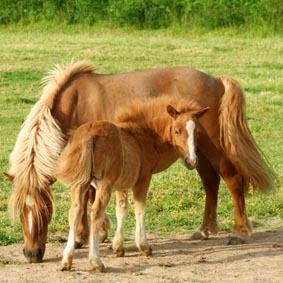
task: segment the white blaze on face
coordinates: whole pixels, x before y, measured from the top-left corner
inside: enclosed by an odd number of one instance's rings
[[[32,233],[33,223],[33,217],[32,210],[30,210],[28,214],[28,220],[29,228],[29,232]],[[35,205],[35,202],[33,198],[29,195],[28,195],[26,199],[26,205],[31,208]]]
[[[195,123],[193,120],[189,120],[186,124],[186,128],[188,135],[188,141],[189,154],[189,158],[192,163],[195,163],[196,161],[196,157],[194,141],[194,132],[196,124]]]
[[[28,215],[29,230],[30,234],[32,233],[33,222],[33,218],[32,211],[31,209]]]

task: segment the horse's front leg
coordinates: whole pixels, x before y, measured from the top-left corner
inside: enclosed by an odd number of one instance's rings
[[[69,211],[69,234],[67,244],[65,248],[63,253],[63,257],[61,265],[61,269],[62,271],[69,270],[71,269],[73,256],[75,248],[75,242],[77,231],[83,212],[83,202],[85,194],[87,190],[88,189],[82,186],[73,186],[71,189],[71,207]]]
[[[220,180],[219,174],[217,172],[212,166],[208,160],[199,152],[199,161],[198,165],[197,170],[202,181],[206,196],[205,203],[205,209],[203,218],[203,222],[199,230],[194,233],[190,238],[192,240],[203,239],[207,239],[210,233],[217,233],[219,229],[218,230],[217,217],[217,208],[218,192],[219,188]]]
[[[151,177],[151,174],[150,176],[142,179],[134,186],[133,190],[135,209],[136,229],[135,234],[135,238],[136,244],[139,250],[147,256],[153,255],[152,254],[152,249],[149,245],[147,241],[145,226],[145,211],[146,213],[145,207],[146,199],[150,181]]]
[[[112,244],[113,250],[118,257],[120,257],[124,256],[125,252],[123,245],[124,238],[123,235],[123,226],[124,220],[127,216],[128,212],[128,191],[126,190],[124,191],[116,191],[116,207],[117,227],[114,238]]]
[[[96,193],[96,197],[91,209],[91,227],[90,231],[89,252],[89,261],[93,270],[97,270],[98,271],[103,272],[105,269],[104,265],[100,259],[99,252],[99,243],[100,241],[99,232],[103,224],[105,217],[105,210],[110,199],[111,193],[111,185],[107,185],[103,184],[100,188],[97,188]]]

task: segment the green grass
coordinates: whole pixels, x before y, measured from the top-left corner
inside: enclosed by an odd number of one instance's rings
[[[273,223],[272,228],[282,227],[283,209],[283,164],[282,160],[283,146],[283,125],[282,121],[283,87],[282,69],[283,63],[283,41],[281,36],[261,37],[236,33],[231,30],[223,30],[202,34],[191,32],[175,34],[171,31],[152,31],[112,30],[105,28],[85,28],[78,26],[45,27],[40,25],[26,27],[16,26],[0,27],[0,172],[8,171],[8,159],[23,121],[40,94],[40,80],[50,68],[59,63],[69,63],[72,59],[77,60],[86,59],[97,65],[97,71],[111,73],[157,67],[182,65],[193,66],[215,76],[228,75],[238,80],[244,88],[247,99],[247,113],[252,133],[277,173],[276,190],[265,194],[253,192],[247,196],[247,214],[264,226]],[[147,229],[159,233],[185,233],[196,229],[201,224],[205,197],[200,180],[195,171],[188,171],[178,162],[168,170],[154,176],[151,185],[147,206]],[[1,192],[0,197],[0,244],[8,244],[22,240],[21,228],[18,222],[12,224],[7,215],[7,202],[13,186],[4,178],[0,177]],[[70,200],[68,188],[58,182],[53,187],[56,210],[50,226],[50,235],[60,234],[66,236],[68,228],[67,216]],[[219,222],[222,229],[233,229],[233,207],[230,193],[222,182],[220,190],[218,212]],[[127,222],[127,237],[132,236],[134,224],[133,209],[131,209]],[[115,225],[114,197],[108,211],[114,227]]]

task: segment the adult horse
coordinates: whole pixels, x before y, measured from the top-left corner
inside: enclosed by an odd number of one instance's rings
[[[206,201],[203,222],[197,234],[208,237],[209,232],[217,232],[217,217],[216,213],[218,190],[221,176],[227,185],[232,195],[234,205],[235,221],[235,230],[246,235],[251,235],[251,230],[245,210],[245,194],[250,184],[260,189],[265,189],[272,186],[272,182],[269,176],[269,169],[265,164],[260,155],[246,123],[244,95],[238,83],[232,79],[226,77],[214,78],[195,69],[186,67],[164,68],[118,74],[96,74],[92,65],[85,62],[78,62],[69,66],[65,69],[57,68],[49,73],[45,80],[46,85],[40,98],[30,112],[19,134],[14,148],[10,157],[11,166],[9,172],[9,177],[13,182],[15,187],[10,198],[10,205],[12,212],[19,212],[24,235],[24,254],[29,262],[40,262],[44,254],[48,227],[53,211],[53,202],[50,186],[58,157],[65,146],[69,137],[69,131],[88,121],[105,119],[112,121],[119,105],[136,98],[155,97],[163,95],[184,97],[194,101],[204,108],[211,107],[201,122],[203,130],[199,138],[197,170],[201,178],[206,195]],[[86,226],[86,220],[81,223]]]

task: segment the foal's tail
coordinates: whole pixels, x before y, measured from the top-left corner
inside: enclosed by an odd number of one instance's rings
[[[222,98],[220,109],[219,121],[220,123],[220,142],[223,149],[237,170],[246,180],[250,184],[255,188],[259,188],[261,190],[272,188],[273,184],[272,176],[274,175],[273,171],[262,158],[260,154],[260,150],[252,136],[247,124],[247,121],[245,113],[245,100],[243,92],[237,81],[227,77],[221,77],[220,79],[224,86],[225,92]]]
[[[84,128],[89,124],[86,124],[77,129],[77,130],[72,137],[59,158],[55,174],[58,178],[67,183],[73,185],[87,185],[91,182],[91,178],[93,170],[93,161],[94,141],[94,137],[85,131],[80,131]],[[78,138],[74,138],[77,136]]]

